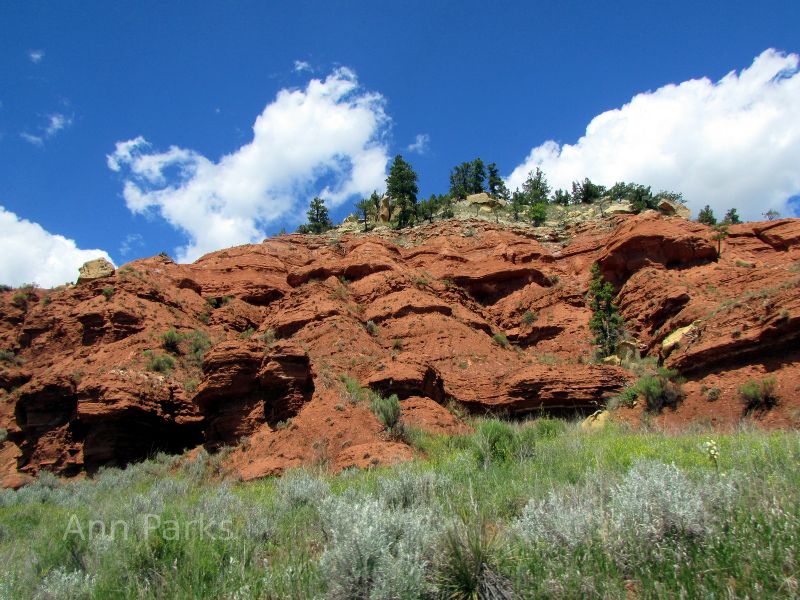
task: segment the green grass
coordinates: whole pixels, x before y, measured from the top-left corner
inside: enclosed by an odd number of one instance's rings
[[[192,461],[162,455],[124,470],[109,469],[88,480],[63,484],[48,476],[17,492],[0,491],[0,598],[473,598],[476,590],[514,591],[514,598],[626,598],[626,587],[640,598],[794,598],[798,595],[800,531],[800,434],[743,430],[728,434],[688,434],[671,436],[655,432],[631,432],[614,425],[598,433],[584,433],[575,425],[548,418],[522,423],[478,419],[471,435],[448,437],[415,433],[413,439],[422,457],[410,464],[333,475],[304,470],[248,483],[220,484],[221,459],[202,452]],[[719,447],[718,460],[712,462],[704,444],[712,438]],[[140,522],[149,513],[152,527],[145,531]],[[88,521],[95,520],[95,535],[88,535]],[[122,523],[129,523],[128,536],[121,535]],[[83,527],[84,539],[75,534],[75,526]],[[197,521],[211,525],[200,533]]]

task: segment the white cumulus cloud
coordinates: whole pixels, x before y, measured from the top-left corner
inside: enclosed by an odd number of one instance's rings
[[[297,72],[312,71],[312,68],[309,62],[301,60],[294,60],[294,71]]]
[[[109,254],[102,250],[78,248],[75,241],[46,231],[40,225],[21,218],[0,205],[0,283],[17,286],[27,283],[34,283],[44,287],[51,287],[73,281],[77,278],[79,267],[86,261],[101,257],[111,261]]]
[[[416,134],[415,140],[413,143],[407,146],[407,151],[414,153],[421,154],[426,153],[429,147],[430,141],[430,135],[426,133]]]
[[[40,63],[43,59],[45,55],[44,50],[38,49],[28,51],[28,56],[31,62],[35,64]]]
[[[528,173],[538,167],[544,171],[553,187],[569,189],[572,181],[588,177],[595,182],[610,185],[618,181],[631,181],[652,186],[654,191],[665,189],[681,192],[695,215],[702,206],[709,204],[718,215],[735,206],[744,218],[758,219],[769,207],[790,215],[787,198],[800,193],[800,57],[770,49],[760,54],[749,67],[738,72],[732,71],[716,83],[706,78],[689,80],[636,95],[625,106],[599,114],[587,126],[585,135],[574,144],[564,144],[548,141],[534,148],[522,164],[514,169],[506,182],[511,189],[521,186]]]
[[[313,78],[304,89],[283,89],[255,120],[252,141],[215,161],[193,150],[172,146],[165,151],[156,150],[141,136],[117,143],[115,151],[107,157],[108,168],[124,175],[123,195],[127,206],[133,213],[156,213],[187,235],[188,243],[176,251],[180,261],[191,261],[210,251],[233,245],[258,241],[265,236],[264,227],[281,219],[302,219],[311,196],[320,195],[334,208],[356,195],[363,195],[383,186],[388,155],[384,137],[389,120],[384,111],[384,99],[380,94],[363,91],[351,69],[339,68],[323,80]]]

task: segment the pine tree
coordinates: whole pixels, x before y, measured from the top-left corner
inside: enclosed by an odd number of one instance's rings
[[[665,190],[661,190],[655,195],[655,199],[660,200],[665,199],[676,203],[685,204],[685,200],[683,197],[682,193]]]
[[[387,194],[397,203],[398,229],[410,225],[416,214],[417,195],[418,191],[417,182],[417,176],[410,164],[403,159],[401,155],[397,155],[393,162],[386,180],[387,188]]]
[[[468,188],[471,194],[481,193],[485,191],[484,184],[486,177],[486,170],[482,159],[478,158],[472,161],[469,176]]]
[[[469,193],[469,184],[471,168],[471,163],[467,163],[466,162],[452,168],[450,175],[450,186],[449,193],[451,197],[457,200],[466,198]]]
[[[569,205],[571,203],[571,199],[570,194],[566,191],[562,189],[555,190],[552,200],[554,204],[565,206]]]
[[[724,216],[722,223],[727,224],[740,224],[741,220],[739,216],[736,208],[730,208]]]
[[[762,214],[769,221],[775,220],[780,218],[781,216],[780,212],[774,209],[771,209]]]
[[[721,256],[721,246],[722,240],[729,236],[728,227],[728,223],[722,222],[724,223],[716,224],[716,223],[712,225],[714,232],[712,239],[717,242],[717,253],[719,259]]]
[[[432,195],[427,199],[421,200],[418,204],[418,214],[421,219],[426,219],[431,223],[433,223],[435,215],[439,207],[439,200],[436,195]]]
[[[657,205],[656,199],[652,195],[650,186],[646,186],[638,184],[629,184],[628,200],[630,201],[632,208],[638,213],[650,209],[655,209]]]
[[[488,164],[488,193],[494,197],[507,200],[508,192],[507,188],[503,180],[499,175],[499,172],[495,162]]]
[[[697,222],[710,226],[716,225],[717,221],[712,209],[707,205],[699,212]]]
[[[550,192],[550,187],[541,169],[537,167],[536,172],[529,172],[528,177],[521,187],[527,204],[532,205],[541,202],[547,202]]]
[[[365,198],[355,203],[355,207],[358,212],[362,217],[365,233],[368,229],[368,223],[369,215],[372,211],[373,203],[370,198]]]
[[[526,201],[525,196],[520,190],[517,190],[512,194],[510,206],[514,221],[519,221],[520,215],[524,210],[526,205]]]
[[[308,219],[307,232],[314,234],[320,234],[332,228],[333,224],[329,217],[328,210],[321,198],[315,197],[311,202],[307,215]]]
[[[592,314],[589,324],[590,329],[595,335],[595,342],[598,346],[602,357],[610,356],[615,352],[623,332],[623,320],[614,301],[614,289],[612,284],[603,279],[598,263],[594,263],[591,268],[592,277],[589,288],[589,297]]]
[[[374,208],[374,213],[376,217],[380,214],[381,206],[381,201],[382,199],[375,189],[370,196],[370,200]]]
[[[450,195],[445,194],[438,197],[438,205],[441,210],[441,217],[444,219],[450,219],[454,217],[454,212],[452,206],[453,201]]]
[[[589,204],[602,197],[606,190],[604,186],[593,184],[589,178],[585,178],[582,182],[573,182],[572,187],[572,201],[576,204],[582,203],[585,204]]]

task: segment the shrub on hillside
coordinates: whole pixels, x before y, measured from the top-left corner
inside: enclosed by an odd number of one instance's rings
[[[373,336],[377,336],[379,332],[379,329],[375,322],[371,320],[368,320],[365,327],[368,333]]]
[[[681,380],[678,375],[677,371],[661,368],[655,375],[645,375],[640,378],[636,386],[637,392],[644,397],[648,411],[656,413],[660,412],[666,407],[675,408],[682,399],[684,394],[681,385]]]
[[[751,412],[757,410],[766,410],[771,408],[777,404],[777,398],[775,394],[775,389],[776,381],[774,377],[770,377],[757,381],[752,379],[740,386],[739,391],[740,397],[746,412]]]
[[[478,463],[484,467],[488,467],[491,463],[501,463],[511,460],[515,455],[517,448],[517,442],[514,429],[510,424],[496,420],[487,420],[479,424],[473,437],[474,441],[474,454]]]
[[[14,352],[10,350],[0,350],[0,363],[4,363],[14,365],[18,365],[22,362],[20,358],[16,356]]]
[[[189,364],[198,368],[201,368],[206,353],[212,344],[208,335],[202,330],[196,329],[185,337],[189,343],[189,352],[186,359]]]
[[[400,419],[401,411],[399,400],[397,395],[393,394],[387,397],[384,397],[378,394],[373,394],[369,404],[372,411],[381,423],[388,429],[393,429],[398,423]]]
[[[180,354],[180,344],[182,340],[182,336],[172,328],[161,335],[162,346],[165,350],[173,354]]]
[[[320,559],[320,567],[328,583],[327,597],[337,599],[366,598],[373,599],[416,598],[427,597],[431,591],[428,579],[429,555],[438,531],[437,521],[429,510],[418,508],[408,509],[388,509],[381,500],[370,498],[354,498],[352,493],[341,497],[332,496],[324,501],[320,513],[323,518],[323,527],[328,541]]]
[[[345,374],[341,374],[340,379],[344,385],[346,397],[352,404],[356,404],[364,400],[368,394],[368,390],[363,389],[357,379]]]
[[[532,499],[524,508],[521,515],[512,525],[512,531],[528,544],[544,544],[554,547],[565,546],[572,548],[590,539],[602,524],[602,516],[598,497],[582,488],[568,488],[559,492],[551,491],[545,499]]]
[[[378,497],[388,506],[394,509],[407,509],[417,506],[426,506],[434,499],[437,490],[442,483],[440,476],[434,472],[422,471],[402,466],[397,468],[396,475],[380,477],[377,481]]]
[[[624,324],[623,319],[614,300],[616,293],[613,285],[604,279],[598,264],[594,263],[591,268],[592,278],[590,282],[588,297],[592,315],[589,324],[589,328],[595,336],[594,342],[597,346],[601,357],[606,357],[611,355],[615,352],[624,332]]]
[[[69,571],[65,569],[58,568],[47,573],[40,582],[34,595],[34,600],[52,600],[66,598],[73,600],[91,599],[95,585],[95,577],[81,571]]]
[[[296,469],[288,472],[279,479],[276,488],[277,497],[281,504],[289,509],[305,506],[314,506],[326,499],[330,494],[330,487],[328,483],[303,469]]]
[[[624,389],[616,396],[610,399],[607,406],[611,411],[619,407],[625,407],[629,408],[633,407],[639,396],[639,387],[635,385]]]
[[[7,434],[7,430],[4,428],[0,428],[0,444],[4,443],[7,439],[8,435]]]
[[[504,348],[507,348],[509,345],[509,341],[506,335],[498,332],[493,335],[493,340],[499,345]]]
[[[27,310],[29,298],[29,294],[22,292],[17,292],[12,296],[11,303],[14,306],[22,310]]]
[[[563,434],[566,430],[566,424],[564,420],[550,417],[542,417],[535,420],[533,424],[537,437],[544,439],[553,439]]]
[[[443,534],[436,567],[436,581],[442,597],[455,600],[470,600],[474,598],[513,598],[514,594],[509,581],[494,570],[495,538],[496,529],[481,515],[477,513],[469,521],[455,520]]]
[[[618,539],[626,543],[635,540],[644,544],[656,544],[668,537],[701,535],[707,532],[708,517],[699,485],[688,479],[682,470],[674,465],[668,465],[658,461],[642,459],[633,465],[620,483],[612,488],[609,504],[610,524]]]
[[[164,374],[169,374],[174,367],[174,361],[172,357],[166,354],[162,355],[156,354],[149,350],[144,352],[147,360],[146,365],[147,370]]]

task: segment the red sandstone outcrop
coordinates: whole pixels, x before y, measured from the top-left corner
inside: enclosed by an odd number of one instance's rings
[[[720,257],[709,227],[649,213],[577,224],[562,233],[499,226],[477,221],[449,221],[378,235],[283,236],[210,254],[187,266],[161,256],[132,262],[102,277],[54,290],[0,291],[0,425],[8,437],[0,446],[1,484],[15,487],[42,468],[66,475],[141,459],[157,451],[177,452],[203,444],[211,450],[230,445],[229,466],[246,479],[274,474],[294,465],[317,463],[335,469],[408,460],[413,451],[385,430],[361,395],[348,392],[342,380],[400,398],[404,422],[446,435],[469,429],[447,406],[461,404],[461,411],[519,416],[542,411],[557,413],[595,409],[636,378],[621,367],[592,363],[593,348],[586,294],[593,261],[618,288],[617,300],[635,347],[688,377],[684,403],[656,419],[674,425],[693,419],[714,419],[717,426],[732,426],[743,416],[736,389],[749,378],[776,377],[779,405],[759,420],[770,427],[790,425],[800,405],[796,393],[800,378],[800,221],[791,219],[731,226]],[[689,334],[663,352],[662,343],[672,331],[691,325]],[[717,402],[706,399],[709,387],[721,390]],[[172,329],[178,340],[165,343],[163,335]],[[640,409],[619,411],[627,419]]]

